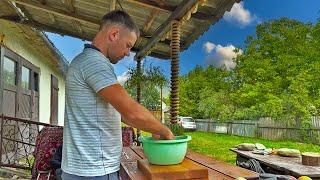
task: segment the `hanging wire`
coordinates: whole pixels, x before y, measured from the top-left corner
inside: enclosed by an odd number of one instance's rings
[[[120,2],[118,1],[120,0],[116,0],[118,4],[122,10],[123,12],[124,10]]]

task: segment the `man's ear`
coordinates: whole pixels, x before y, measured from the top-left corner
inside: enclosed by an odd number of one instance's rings
[[[120,31],[120,29],[116,27],[114,27],[110,29],[109,28],[108,37],[111,42],[115,41],[119,39]]]

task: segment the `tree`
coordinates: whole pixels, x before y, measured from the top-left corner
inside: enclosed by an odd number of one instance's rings
[[[224,69],[210,66],[209,68],[197,67],[186,75],[180,77],[180,111],[182,115],[187,115],[199,118],[212,118],[221,120],[232,119],[256,119],[260,117],[268,116],[288,123],[300,125],[307,128],[311,115],[320,115],[320,22],[315,24],[305,23],[284,18],[277,20],[271,21],[258,25],[255,36],[249,36],[246,41],[243,53],[235,58],[236,65],[234,69],[227,71]]]
[[[213,97],[214,94],[220,92],[220,95],[226,93],[230,90],[231,86],[230,76],[230,72],[226,70],[221,68],[217,68],[213,66],[209,66],[207,69],[197,66],[194,70],[190,71],[187,75],[180,77],[180,92],[179,96],[180,100],[180,114],[186,116],[191,116],[197,118],[201,118],[205,117],[208,118],[213,117],[217,117],[211,113],[213,109],[208,109],[212,104],[216,104],[216,101]],[[228,98],[228,94],[224,97]],[[211,100],[215,101],[214,103]]]
[[[125,88],[134,99],[136,96],[136,88],[139,83],[140,83],[141,87],[141,98],[140,103],[147,108],[151,110],[157,110],[161,109],[162,102],[161,101],[161,95],[158,89],[159,87],[161,92],[163,86],[164,87],[167,83],[167,81],[160,67],[151,65],[147,68],[142,68],[141,72],[138,72],[137,69],[130,68],[128,72],[129,77],[126,83],[125,84]]]
[[[319,29],[319,23],[315,26],[284,18],[279,20],[267,22],[257,26],[256,37],[247,37],[246,47],[243,54],[237,58],[237,65],[235,69],[234,84],[237,96],[235,103],[238,108],[235,113],[235,118],[243,118],[249,116],[253,118],[264,116],[272,116],[278,119],[285,120],[296,123],[308,121],[312,114],[312,106],[319,110],[319,105],[316,103],[319,98],[319,83],[319,78],[318,74],[320,69],[319,32],[315,29]]]

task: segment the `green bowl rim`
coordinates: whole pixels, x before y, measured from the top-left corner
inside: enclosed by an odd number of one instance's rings
[[[191,136],[189,135],[184,135],[180,136],[174,136],[176,137],[180,137],[183,139],[173,140],[153,140],[151,136],[143,136],[139,137],[139,141],[143,143],[157,143],[155,144],[159,143],[162,144],[173,143],[177,143],[186,142],[191,140]]]

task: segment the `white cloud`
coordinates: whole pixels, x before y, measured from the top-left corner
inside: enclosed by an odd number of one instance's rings
[[[204,50],[205,48],[206,53],[211,53],[211,51],[215,48],[215,44],[214,44],[210,42],[205,42],[207,43],[203,44]]]
[[[251,14],[250,11],[245,9],[244,7],[244,3],[242,2],[238,3],[235,3],[232,8],[230,12],[227,12],[225,13],[223,18],[227,21],[233,23],[239,24],[242,27],[246,26],[255,21],[257,18],[256,16]]]
[[[127,80],[128,80],[129,76],[128,72],[127,71],[122,74],[123,75],[117,76],[117,78],[118,82],[122,85],[124,85]]]
[[[242,50],[239,50],[239,52],[235,52],[233,51],[237,48],[235,46],[231,45],[224,46],[220,45],[216,45],[212,43],[210,44],[212,44],[214,48],[211,50],[210,54],[206,59],[205,63],[208,67],[208,65],[213,65],[217,67],[226,67],[227,69],[231,69],[235,67],[236,63],[235,65],[234,59],[237,55],[242,54]],[[207,44],[211,42],[208,42],[204,44]]]

